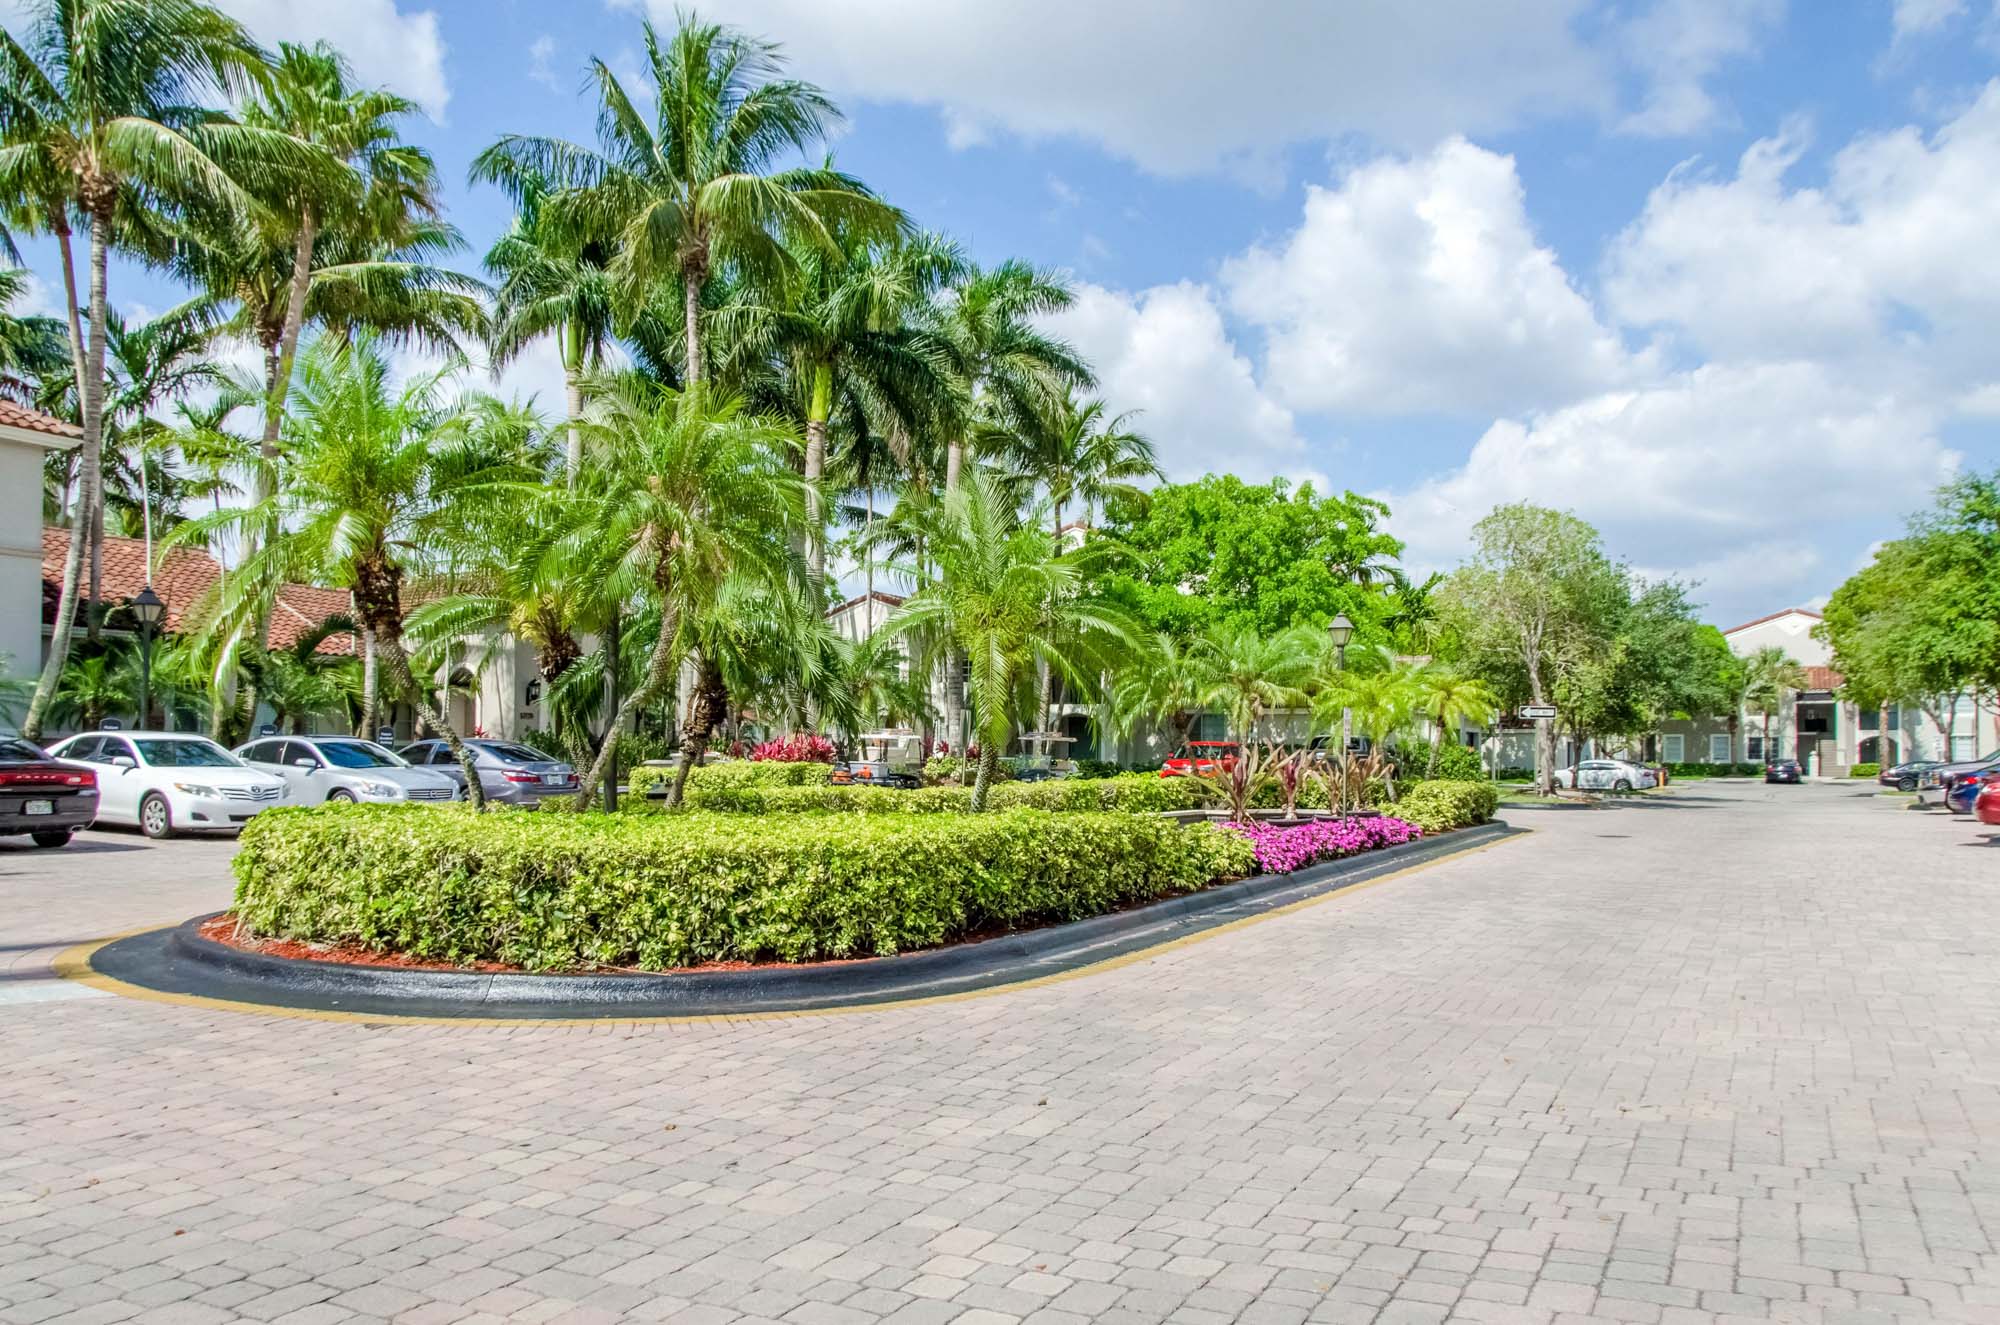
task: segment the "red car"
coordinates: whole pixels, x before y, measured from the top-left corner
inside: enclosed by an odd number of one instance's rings
[[[2000,826],[2000,779],[1994,779],[1986,782],[1974,799],[1973,806],[1973,814],[1981,823]]]
[[[1240,750],[1237,743],[1224,741],[1195,741],[1184,746],[1165,761],[1161,771],[1161,777],[1211,774],[1233,768]]]

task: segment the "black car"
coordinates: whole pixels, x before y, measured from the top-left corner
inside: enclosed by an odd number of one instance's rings
[[[1803,773],[1801,764],[1796,759],[1781,759],[1768,762],[1765,768],[1765,782],[1770,783],[1802,783]]]
[[[17,738],[0,738],[0,834],[29,836],[38,847],[53,848],[67,844],[74,832],[89,826],[97,815],[99,796],[94,769],[52,757],[37,746]]]
[[[1918,789],[1923,774],[1942,766],[1943,760],[1915,760],[1898,764],[1882,771],[1877,778],[1878,784],[1905,792],[1914,792]]]

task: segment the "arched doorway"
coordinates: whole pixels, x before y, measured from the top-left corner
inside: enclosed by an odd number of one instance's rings
[[[1899,762],[1899,744],[1896,738],[1892,736],[1887,738],[1887,757],[1880,757],[1877,753],[1881,746],[1883,738],[1871,736],[1861,739],[1857,749],[1857,762],[1866,763],[1878,763],[1885,767],[1890,767]]]
[[[478,727],[477,712],[477,683],[470,670],[462,666],[454,669],[449,678],[446,700],[446,713],[456,732],[463,736],[473,735]]]

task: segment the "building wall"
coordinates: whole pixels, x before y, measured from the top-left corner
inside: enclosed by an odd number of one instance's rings
[[[0,438],[0,654],[8,655],[6,671],[18,678],[34,677],[42,662],[41,516],[43,448]]]

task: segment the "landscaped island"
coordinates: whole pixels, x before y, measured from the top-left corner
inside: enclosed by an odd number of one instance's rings
[[[1003,786],[994,811],[967,814],[963,789],[898,792],[878,788],[786,785],[797,773],[703,770],[692,786],[692,808],[673,812],[472,814],[447,808],[372,806],[270,811],[246,826],[237,858],[235,914],[248,934],[453,964],[491,962],[544,971],[607,967],[662,970],[735,962],[804,962],[888,955],[1006,931],[1086,918],[1258,873],[1284,872],[1490,818],[1495,800],[1484,784],[1434,783],[1411,789],[1408,813],[1306,824],[1180,822],[1157,811],[1198,807],[1203,793],[1193,781],[1140,776]]]

